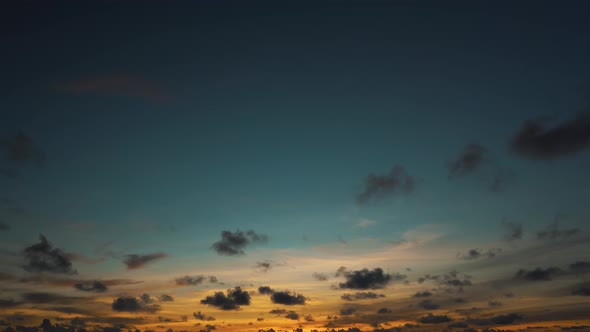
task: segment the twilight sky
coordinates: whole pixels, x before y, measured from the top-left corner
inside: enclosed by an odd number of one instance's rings
[[[590,3],[586,1],[450,1],[402,0],[380,1],[30,1],[6,1],[0,10],[0,92],[0,331],[36,332],[201,331],[337,330],[386,332],[523,330],[562,331],[590,330],[590,88]]]

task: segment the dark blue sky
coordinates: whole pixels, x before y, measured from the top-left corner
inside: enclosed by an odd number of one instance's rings
[[[264,247],[273,258],[288,250],[315,250],[319,246],[341,245],[358,254],[402,242],[418,246],[436,239],[444,250],[462,252],[471,247],[501,246],[509,223],[525,228],[524,239],[537,240],[542,229],[586,231],[590,211],[590,153],[590,22],[588,1],[399,1],[251,2],[247,1],[123,2],[6,2],[1,11],[0,98],[0,216],[2,249],[10,253],[34,242],[40,232],[58,245],[86,256],[165,252],[168,272],[183,264],[176,260],[198,258],[210,263],[219,257],[210,249],[222,230],[252,229],[271,238]],[[116,260],[101,267],[86,261],[88,271],[103,275],[119,268]],[[565,249],[568,259],[590,259],[587,245],[574,254]],[[535,264],[550,265],[567,260],[558,255],[545,262],[540,257]],[[109,244],[109,254],[96,249]]]

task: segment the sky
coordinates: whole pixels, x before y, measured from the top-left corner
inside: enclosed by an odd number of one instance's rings
[[[1,12],[0,92],[0,332],[186,332],[371,331],[380,332],[437,331],[590,331],[590,61],[588,1],[429,1],[425,0],[355,1],[26,1],[4,1]]]

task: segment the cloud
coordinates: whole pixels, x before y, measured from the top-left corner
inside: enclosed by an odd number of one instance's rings
[[[382,308],[378,309],[377,313],[380,314],[388,314],[394,312],[390,309],[388,308]]]
[[[261,262],[256,262],[256,269],[262,272],[266,272],[272,268],[272,262],[268,261],[265,261]]]
[[[175,279],[176,285],[183,286],[193,286],[202,284],[205,280],[204,276],[198,275],[200,276],[186,276]]]
[[[7,224],[5,223],[0,221],[0,231],[7,231],[11,229],[11,227]]]
[[[0,308],[8,308],[17,306],[23,303],[15,301],[14,300],[10,298],[11,299],[0,299]]]
[[[70,297],[52,293],[42,292],[30,292],[21,294],[21,296],[25,302],[39,304],[49,303],[64,304],[70,304],[80,300],[86,300],[81,297]]]
[[[152,313],[160,310],[160,306],[156,304],[151,304],[149,305],[142,300],[144,299],[138,299],[134,297],[126,296],[121,297],[117,298],[113,301],[112,306],[112,310],[119,312],[150,312]]]
[[[424,297],[428,297],[432,296],[432,293],[428,291],[424,291],[422,292],[418,292],[412,296],[416,298]]]
[[[258,288],[258,292],[261,294],[273,294],[274,292],[274,290],[268,286],[261,286]]]
[[[163,294],[158,297],[160,298],[158,298],[160,302],[173,302],[174,300],[174,299],[171,295],[165,294]]]
[[[208,296],[200,301],[202,305],[203,304],[213,306],[223,310],[238,310],[241,305],[250,305],[250,296],[247,291],[242,291],[240,287],[234,287],[236,288],[227,290],[227,296],[222,292],[217,292],[212,296]]]
[[[469,327],[469,325],[465,322],[456,322],[449,324],[446,326],[450,329],[459,329],[457,328],[464,329]]]
[[[571,293],[572,295],[583,296],[590,296],[590,287],[584,286],[581,286],[574,288]]]
[[[274,314],[278,315],[286,313],[288,311],[285,309],[271,309],[273,310],[269,311],[270,314]]]
[[[448,175],[449,179],[460,177],[473,173],[475,171],[483,164],[488,160],[487,155],[488,150],[481,145],[477,144],[468,144],[459,155],[453,161],[449,162],[448,167],[449,173]]]
[[[215,317],[211,316],[208,316],[200,311],[196,312],[193,312],[193,317],[198,320],[205,321],[215,321]]]
[[[377,199],[387,195],[391,195],[399,192],[407,194],[413,192],[415,184],[414,177],[408,175],[404,168],[399,165],[395,165],[388,175],[377,175],[370,173],[365,180],[365,187],[362,193],[357,196],[357,201],[359,204],[363,204],[374,198]]]
[[[152,253],[154,254],[141,255],[135,254],[131,254],[126,256],[127,258],[122,262],[127,265],[127,269],[136,269],[140,268],[153,261],[167,257],[167,254],[163,253]]]
[[[346,316],[353,315],[356,311],[357,313],[357,309],[353,307],[348,307],[344,308],[341,308],[340,311],[340,315]]]
[[[13,137],[8,137],[0,138],[0,153],[5,160],[19,164],[19,165],[32,164],[39,166],[43,165],[45,161],[45,153],[39,148],[38,148],[29,135],[22,131],[18,131]]]
[[[53,248],[52,246],[43,235],[39,235],[40,242],[25,248],[23,252],[25,257],[26,263],[23,267],[26,271],[39,273],[44,272],[63,274],[77,274],[77,271],[72,268],[72,264],[63,251],[58,248]]]
[[[573,119],[548,129],[537,121],[531,120],[526,121],[516,133],[510,142],[510,147],[512,152],[522,157],[534,160],[548,160],[576,155],[590,147],[590,118],[589,114],[580,113]]]
[[[80,282],[75,284],[74,287],[75,288],[81,291],[92,292],[104,292],[109,288],[105,284],[99,281],[86,281],[84,282]]]
[[[244,253],[243,249],[247,246],[253,243],[263,243],[268,240],[268,236],[255,233],[253,230],[250,230],[245,233],[239,230],[233,233],[229,231],[224,230],[221,234],[221,240],[213,244],[212,247],[218,254],[223,255],[243,255]]]
[[[313,322],[315,321],[312,316],[312,315],[309,314],[304,316],[304,320],[308,322]]]
[[[585,273],[590,272],[590,262],[582,261],[578,261],[569,265],[569,270],[575,273]]]
[[[353,294],[346,293],[341,296],[341,299],[349,301],[363,300],[367,299],[371,299],[382,298],[386,296],[383,294],[379,294],[372,292],[357,292]]]
[[[153,300],[150,295],[146,293],[145,293],[140,296],[140,300],[145,304],[149,304],[154,302],[154,298]]]
[[[328,276],[326,274],[314,272],[312,275],[313,278],[319,281],[326,281],[328,280]]]
[[[516,273],[515,278],[520,279],[531,281],[546,281],[553,280],[551,279],[562,272],[562,270],[556,267],[550,267],[545,269],[541,268],[537,268],[533,270],[528,271],[523,269],[521,269]]]
[[[418,303],[418,306],[426,310],[435,310],[441,307],[440,306],[440,305],[434,303],[430,300],[422,300],[422,301]]]
[[[376,221],[367,219],[361,219],[356,225],[356,227],[365,228],[376,225],[377,223]]]
[[[421,317],[418,321],[421,323],[426,324],[432,324],[447,323],[452,321],[453,320],[446,315],[434,315],[430,313],[426,316]]]
[[[306,299],[303,295],[299,294],[292,294],[288,291],[283,291],[279,292],[274,292],[271,296],[271,300],[272,302],[277,304],[292,305],[304,305],[306,300]]]
[[[491,307],[499,307],[503,305],[503,303],[499,301],[488,301],[488,306]]]
[[[503,250],[499,248],[494,248],[486,251],[484,251],[480,249],[471,249],[466,253],[468,254],[458,254],[458,258],[460,258],[466,260],[473,260],[481,258],[493,258],[499,253]]]
[[[514,322],[522,319],[522,315],[514,313],[508,314],[495,316],[488,318],[471,318],[467,320],[468,323],[477,325],[481,326],[494,325],[506,325],[514,323]]]
[[[373,289],[382,288],[386,286],[391,280],[392,276],[383,272],[382,268],[376,268],[372,271],[365,268],[361,270],[357,271],[347,271],[337,272],[337,275],[344,275],[346,280],[344,283],[340,283],[339,286],[342,289]]]
[[[537,232],[537,238],[541,240],[555,240],[568,238],[581,232],[578,228],[571,229],[564,229],[566,230],[559,229],[559,225],[555,222],[547,226],[545,230]]]
[[[155,83],[141,76],[123,73],[121,74],[115,74],[83,77],[63,83],[57,86],[57,90],[61,92],[80,94],[78,93],[89,93],[116,96],[126,96],[143,98],[156,102],[163,102],[169,99],[169,96]]]
[[[502,225],[506,230],[506,234],[505,232],[504,239],[507,241],[521,240],[523,236],[523,228],[522,224],[518,224],[504,220],[502,221]]]
[[[299,314],[297,314],[297,313],[293,311],[289,311],[284,317],[288,319],[294,320],[298,320],[299,318]]]

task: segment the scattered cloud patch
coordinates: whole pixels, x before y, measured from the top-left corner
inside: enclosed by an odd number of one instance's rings
[[[298,314],[294,311],[289,311],[284,317],[288,319],[294,320],[298,320],[299,318],[299,314]]]
[[[143,267],[147,264],[156,260],[161,259],[167,257],[167,254],[163,253],[155,253],[154,254],[140,255],[136,254],[132,254],[125,256],[127,257],[123,262],[129,270],[133,269],[137,269]]]
[[[383,272],[382,268],[376,268],[372,270],[364,269],[356,271],[339,270],[336,275],[343,275],[346,280],[344,283],[340,283],[339,286],[342,289],[376,289],[385,287],[392,279],[392,276]]]
[[[99,281],[86,281],[84,282],[76,283],[74,286],[77,290],[89,292],[95,292],[99,293],[104,292],[108,289],[107,285]]]
[[[252,230],[245,232],[238,230],[232,233],[232,232],[224,230],[221,234],[221,240],[213,244],[212,247],[218,254],[223,255],[227,255],[231,256],[236,255],[245,255],[244,248],[253,243],[263,243],[268,241],[268,236],[256,233]]]
[[[408,194],[414,191],[415,183],[415,179],[407,173],[404,167],[396,164],[389,173],[385,175],[377,175],[372,173],[367,176],[365,180],[364,189],[357,197],[357,202],[362,205],[372,199],[379,199],[385,196],[399,193]]]
[[[158,299],[160,302],[173,302],[174,300],[174,299],[171,295],[165,294],[163,294],[159,296]]]
[[[580,232],[580,230],[576,228],[570,229],[561,230],[556,222],[552,224],[548,225],[546,229],[541,231],[537,232],[537,238],[541,240],[554,240],[565,239],[574,236]]]
[[[113,311],[122,312],[148,312],[152,313],[160,310],[159,305],[153,304],[147,305],[142,299],[138,299],[134,297],[126,296],[121,296],[123,297],[116,298],[113,302],[111,307]]]
[[[217,292],[212,296],[208,296],[200,301],[202,305],[203,304],[209,305],[218,308],[222,310],[237,310],[243,305],[250,305],[250,296],[247,291],[243,291],[240,287],[234,287],[234,289],[227,290],[227,296],[222,292]]]
[[[341,299],[349,301],[363,300],[370,299],[382,298],[386,296],[383,294],[379,294],[372,292],[357,292],[353,294],[347,293],[346,293],[341,296]]]
[[[193,317],[198,320],[205,321],[215,321],[215,317],[212,316],[208,316],[200,311],[196,312],[193,312]]]
[[[306,299],[303,295],[299,294],[295,294],[288,291],[284,291],[278,292],[275,291],[271,296],[271,300],[272,302],[277,304],[292,305],[304,305],[306,301]]]
[[[552,278],[561,273],[562,273],[562,270],[556,267],[550,267],[545,269],[541,268],[537,268],[533,270],[528,270],[521,269],[516,273],[515,278],[520,279],[531,281],[548,281],[554,279]]]
[[[424,297],[428,297],[432,296],[432,293],[428,291],[424,291],[422,292],[418,292],[413,295],[413,297],[419,298]]]
[[[258,292],[261,294],[269,295],[274,293],[274,290],[268,286],[261,286],[258,288]]]
[[[473,324],[480,326],[495,325],[506,325],[511,324],[523,318],[521,314],[511,313],[509,314],[495,316],[488,318],[471,318],[467,320],[468,323]]]
[[[316,272],[312,274],[312,276],[313,278],[319,281],[326,281],[328,280],[328,276],[327,275],[323,273],[318,273]]]
[[[523,236],[523,228],[522,224],[515,223],[507,221],[508,220],[502,220],[502,225],[506,230],[504,237],[505,240],[511,242],[509,241],[521,240]]]
[[[26,263],[23,267],[26,271],[38,273],[46,272],[60,274],[77,274],[77,271],[72,268],[72,263],[61,249],[52,247],[52,246],[42,234],[39,238],[40,242],[32,245],[24,249],[23,251]]]
[[[470,174],[477,170],[483,164],[488,160],[487,156],[488,150],[481,145],[472,143],[474,144],[468,144],[458,156],[448,164],[448,175],[449,179],[460,177]]]
[[[434,324],[447,323],[452,321],[452,319],[446,315],[434,315],[430,313],[426,316],[421,317],[418,321],[423,324]]]

